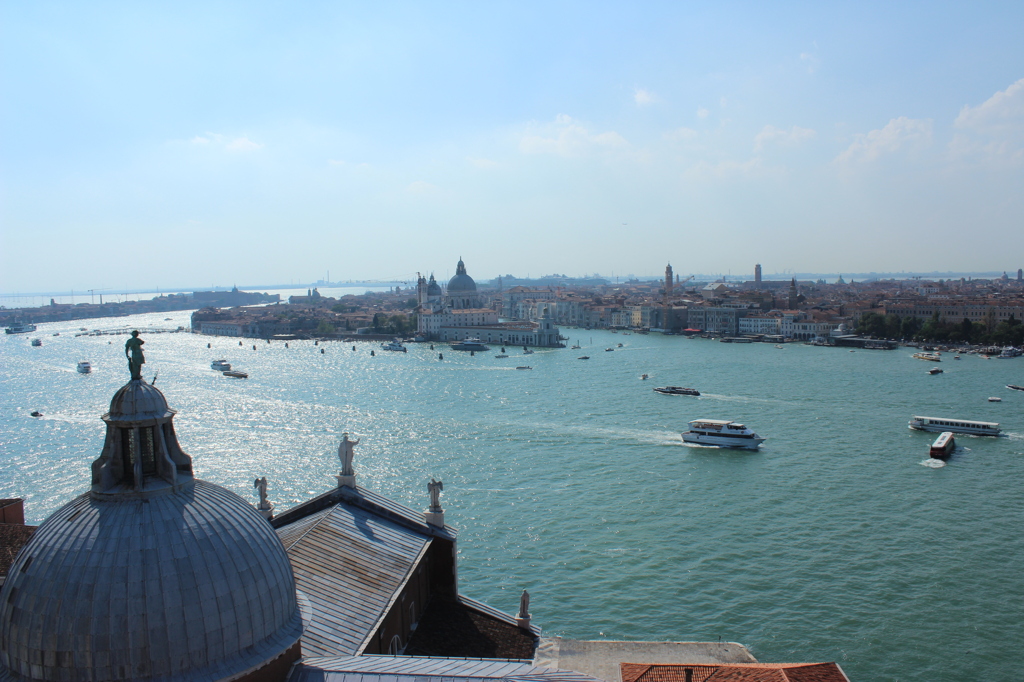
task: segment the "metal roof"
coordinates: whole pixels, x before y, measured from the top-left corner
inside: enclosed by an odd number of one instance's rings
[[[431,534],[422,533],[361,508],[341,503],[278,529],[278,533],[285,545],[294,572],[297,588],[310,603],[310,618],[302,637],[303,654],[318,656],[359,653],[362,644],[374,630],[393,598],[422,557],[431,540]]]
[[[594,682],[598,679],[581,673],[538,667],[529,662],[500,659],[479,659],[385,656],[359,656],[355,657],[339,657],[307,658],[293,668],[289,682],[466,682],[470,680],[506,680],[518,682]]]

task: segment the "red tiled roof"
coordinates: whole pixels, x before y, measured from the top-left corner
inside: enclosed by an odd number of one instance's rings
[[[29,540],[37,527],[18,524],[0,524],[0,576],[6,575],[18,552]]]
[[[642,664],[620,663],[620,673],[622,682],[850,682],[837,663],[828,663],[761,663],[709,665],[686,665]],[[687,670],[691,672],[687,681]]]

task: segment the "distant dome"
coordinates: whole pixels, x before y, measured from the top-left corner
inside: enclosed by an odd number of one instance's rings
[[[447,291],[449,296],[459,293],[476,293],[476,288],[475,281],[466,272],[466,268],[461,258],[457,265],[457,270],[456,275],[449,280]]]
[[[281,541],[265,518],[233,492],[193,477],[191,457],[180,449],[173,425],[173,412],[160,390],[138,378],[116,391],[104,420],[107,430],[102,452],[92,466],[92,488],[47,518],[19,553],[0,592],[0,680],[89,680],[100,682],[131,680],[218,680],[244,677],[287,653],[297,656],[302,626],[291,565]]]
[[[292,570],[284,548],[269,523],[237,495],[210,483],[198,481],[187,490],[144,498],[98,500],[85,493],[58,510],[40,526],[12,566],[0,600],[0,666],[29,680],[87,680],[105,681],[158,678],[162,680],[220,679],[234,676],[272,660],[293,645],[302,633]]]
[[[440,285],[436,281],[433,275],[431,275],[427,289],[427,296],[442,296],[442,291]]]

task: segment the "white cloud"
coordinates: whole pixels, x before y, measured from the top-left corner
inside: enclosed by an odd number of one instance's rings
[[[488,169],[498,167],[499,163],[490,159],[482,158],[466,157],[466,161],[473,166],[482,169]]]
[[[265,145],[253,141],[245,136],[234,138],[219,134],[207,132],[203,135],[198,135],[190,140],[190,144],[197,145],[215,145],[234,152],[242,152],[253,151],[261,148]]]
[[[228,150],[241,152],[252,151],[262,148],[264,144],[254,142],[243,136],[230,141],[225,145]]]
[[[343,160],[329,159],[328,160],[329,165],[339,166],[344,165],[347,163]]]
[[[613,131],[594,133],[567,115],[559,114],[554,123],[540,126],[541,130],[527,133],[521,138],[519,146],[521,152],[529,154],[553,154],[564,157],[578,157],[594,151],[604,151],[629,148],[628,142],[620,135]]]
[[[698,118],[703,119],[707,118],[711,112],[707,109],[702,107],[697,109],[696,114]]]
[[[818,68],[819,62],[818,58],[813,54],[804,52],[800,54],[800,61],[805,67],[808,74],[814,74]]]
[[[858,134],[854,142],[836,158],[837,162],[847,163],[859,161],[868,162],[873,161],[885,154],[890,154],[908,148],[918,148],[930,145],[932,134],[932,121],[928,119],[913,119],[905,117],[891,119],[884,128],[873,130],[865,134]]]
[[[438,186],[425,181],[419,180],[411,183],[406,188],[408,192],[419,195],[427,195],[435,193],[438,189]]]
[[[766,143],[771,142],[784,145],[794,145],[817,136],[815,130],[793,125],[789,130],[777,128],[771,125],[766,125],[755,137],[755,151],[761,151]]]
[[[643,88],[636,88],[634,94],[634,101],[639,106],[646,106],[654,103],[658,101],[658,98],[651,92]]]
[[[776,176],[783,172],[780,168],[765,167],[759,157],[754,157],[746,161],[725,160],[714,163],[703,160],[693,165],[684,172],[684,177],[690,180],[705,180],[709,178],[723,179],[739,177],[760,176]]]
[[[1008,86],[1006,90],[998,92],[977,107],[964,106],[953,124],[960,132],[953,137],[949,147],[953,156],[982,155],[1014,161],[1024,161],[1024,78]]]
[[[665,139],[675,142],[683,142],[691,140],[698,136],[698,132],[693,129],[685,127],[681,127],[674,130],[670,131],[664,135]]]

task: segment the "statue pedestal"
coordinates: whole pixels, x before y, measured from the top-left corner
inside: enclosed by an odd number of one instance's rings
[[[518,627],[524,629],[529,630],[530,626],[531,619],[529,613],[525,618],[517,616],[516,619],[516,623]]]
[[[444,521],[444,512],[442,510],[437,512],[431,511],[424,512],[425,522],[428,524],[436,527],[443,528],[445,524]]]
[[[353,473],[353,475],[337,475],[336,478],[338,482],[338,487],[348,487],[354,489],[356,488],[356,477]]]
[[[257,511],[265,518],[269,521],[273,518],[273,505],[270,503],[268,503],[266,508],[260,507],[262,506],[257,506]]]

